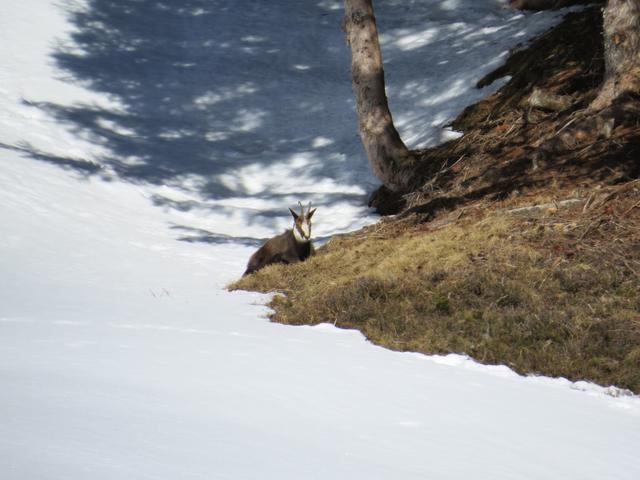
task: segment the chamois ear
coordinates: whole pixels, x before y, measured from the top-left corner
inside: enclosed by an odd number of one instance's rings
[[[306,216],[306,217],[309,221],[315,212],[316,210],[316,208],[315,207],[314,209],[309,211]]]
[[[298,220],[299,216],[295,211],[290,208],[289,209],[289,210],[291,214],[295,220]]]

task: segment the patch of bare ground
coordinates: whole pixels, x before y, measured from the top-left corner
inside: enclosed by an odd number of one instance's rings
[[[482,85],[508,74],[513,78],[498,93],[465,110],[452,124],[466,133],[460,139],[419,153],[422,161],[416,174],[420,187],[406,196],[394,197],[380,191],[374,198],[380,210],[398,213],[354,234],[335,237],[310,260],[290,266],[272,266],[237,281],[230,288],[283,292],[272,300],[272,320],[289,324],[331,322],[343,328],[358,328],[373,342],[394,349],[433,353],[462,352],[482,362],[507,364],[519,372],[590,380],[602,384],[612,384],[640,392],[640,100],[625,96],[610,109],[597,115],[586,111],[602,80],[601,16],[597,8],[569,15],[563,23],[535,41],[528,49],[515,53],[502,69],[480,81]]]

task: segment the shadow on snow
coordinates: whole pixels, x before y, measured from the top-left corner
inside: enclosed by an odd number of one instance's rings
[[[358,143],[349,75],[348,54],[339,25],[341,12],[333,2],[256,2],[252,0],[188,0],[159,2],[148,0],[89,0],[85,9],[65,7],[73,29],[68,42],[59,42],[52,56],[67,80],[107,95],[122,106],[115,111],[85,104],[65,105],[43,102],[29,102],[93,143],[104,147],[109,153],[93,161],[46,154],[26,142],[9,147],[88,176],[102,171],[129,182],[173,186],[193,191],[206,200],[246,197],[277,199],[279,193],[272,182],[254,182],[266,168],[265,175],[288,177],[287,185],[296,186],[296,178],[304,178],[299,191],[287,191],[289,197],[302,196],[315,179],[329,178],[337,185],[363,185],[363,177],[370,181],[368,169]],[[350,202],[361,204],[363,195],[327,190],[316,191],[318,200],[327,202],[348,197]],[[354,154],[361,160],[362,168],[352,168]]]
[[[343,200],[357,205],[364,203],[364,195],[342,186],[372,187],[372,178],[357,136],[349,69],[349,55],[340,26],[342,3],[334,0],[261,2],[253,0],[88,0],[85,8],[65,6],[73,29],[68,42],[59,42],[52,57],[68,80],[105,94],[123,107],[113,111],[86,104],[67,106],[45,102],[31,103],[110,153],[94,161],[50,155],[25,142],[13,147],[34,157],[90,176],[105,171],[125,181],[173,186],[197,193],[205,202],[185,203],[180,209],[217,208],[205,201],[244,197],[287,201],[312,198],[317,206]],[[459,54],[470,44],[468,55],[480,64],[487,61],[474,50],[490,42],[494,33],[516,35],[519,27],[487,12],[487,6],[479,9],[478,24],[496,26],[479,33],[471,27],[456,26],[456,12],[435,11],[424,2],[383,0],[376,5],[385,42],[383,55],[391,73],[391,102],[399,107],[399,128],[412,137],[421,137],[415,127],[445,120],[452,113],[441,105],[472,87],[466,73],[453,74],[448,65],[452,50],[445,45],[459,45]],[[272,216],[282,214],[280,206],[276,211],[254,210],[251,219],[272,226]],[[415,76],[421,60],[437,73],[438,84]],[[451,29],[430,20],[431,16],[451,16]],[[310,188],[326,179],[332,186],[322,189]],[[171,199],[154,199],[173,208]],[[280,179],[287,178],[284,194]],[[403,25],[409,17],[412,25]]]

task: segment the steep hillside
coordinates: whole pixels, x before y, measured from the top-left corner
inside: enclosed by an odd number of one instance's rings
[[[564,22],[509,58],[505,65],[478,82],[481,87],[509,74],[511,80],[497,93],[466,109],[451,125],[466,134],[459,139],[419,152],[421,160],[416,175],[421,186],[409,195],[395,196],[381,188],[371,199],[382,214],[396,214],[353,234],[333,238],[312,260],[291,267],[273,266],[233,284],[231,288],[284,292],[272,299],[273,320],[289,324],[331,322],[341,327],[359,329],[374,342],[393,349],[430,353],[459,352],[486,363],[505,363],[520,372],[586,379],[640,391],[640,161],[640,100],[627,97],[599,117],[585,111],[597,91],[603,75],[600,10],[593,8],[568,15]]]

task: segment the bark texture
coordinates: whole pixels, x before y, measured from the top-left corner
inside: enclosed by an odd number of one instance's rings
[[[608,106],[623,93],[640,93],[640,0],[609,0],[603,12],[603,27],[605,66],[605,77],[599,95],[590,106],[595,110],[600,110]]]
[[[386,96],[383,65],[372,1],[368,0],[345,0],[345,10],[344,27],[351,50],[352,58],[352,79],[356,101],[359,124],[359,132],[373,172],[388,189],[397,192],[410,190],[415,159],[401,139],[393,123]]]

